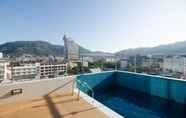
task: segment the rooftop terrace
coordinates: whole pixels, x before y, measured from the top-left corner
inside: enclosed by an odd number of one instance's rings
[[[18,102],[13,103],[4,105],[0,105],[0,118],[106,118],[106,115],[100,111],[99,112],[98,108],[91,105],[81,98],[78,101],[77,98],[77,94],[72,95],[71,92],[65,92],[61,93],[54,93],[50,95],[44,95],[46,96],[36,98],[31,100]]]
[[[90,117],[97,118],[114,117],[118,118],[122,113],[126,111],[123,107],[127,107],[127,104],[122,104],[125,106],[121,107],[121,103],[124,103],[123,100],[127,101],[126,99],[120,98],[124,90],[131,89],[134,93],[134,90],[142,95],[142,99],[151,104],[142,105],[136,104],[133,100],[139,100],[138,98],[134,97],[130,103],[129,107],[134,108],[137,110],[143,107],[139,107],[144,105],[143,110],[155,110],[151,109],[152,105],[156,105],[157,101],[156,96],[158,99],[158,101],[162,101],[162,104],[159,103],[157,108],[162,108],[161,105],[168,107],[173,103],[178,103],[185,106],[186,102],[186,92],[184,91],[186,88],[186,81],[173,78],[142,74],[122,71],[110,71],[106,72],[87,74],[58,78],[49,79],[37,80],[22,82],[16,82],[8,84],[0,84],[0,118],[26,118],[42,118],[40,117],[49,118],[62,118],[60,117],[85,118]],[[116,91],[110,94],[110,98],[104,99],[103,98],[103,102],[99,103],[101,98],[100,97],[106,92],[100,93],[107,87],[109,91],[114,89],[111,87],[123,87],[118,96],[118,99],[112,94],[118,92]],[[81,86],[73,80],[78,80],[86,83],[93,90],[94,98],[98,101],[91,101],[93,100],[90,96],[86,98],[84,95],[86,93],[85,88]],[[11,95],[11,89],[19,89],[21,88],[23,93]],[[77,100],[78,96],[78,91],[73,92],[74,90],[74,86],[85,92],[80,92],[80,98],[81,99]],[[122,111],[118,115],[117,109],[120,108],[116,105],[119,105]],[[152,96],[147,100],[147,97],[144,97],[145,94]],[[111,107],[116,106],[116,111]],[[132,112],[134,109],[126,109]],[[127,96],[132,95],[130,91]],[[181,111],[186,110],[179,107]],[[107,103],[108,107],[103,106]],[[139,110],[139,114],[141,114],[141,110]],[[122,116],[126,116],[125,112]],[[119,101],[120,103],[116,103]]]
[[[100,118],[104,118],[107,116],[106,115],[93,105],[89,104],[88,102],[77,95],[78,92],[74,91],[74,81],[75,75],[70,77],[57,78],[51,79],[37,80],[21,82],[16,82],[8,84],[1,84],[0,87],[1,92],[0,93],[0,118],[63,118],[61,117],[66,118],[66,117],[71,118],[85,118],[89,117],[96,118],[94,117]],[[22,93],[12,95],[11,90],[19,89],[21,88],[22,89]]]

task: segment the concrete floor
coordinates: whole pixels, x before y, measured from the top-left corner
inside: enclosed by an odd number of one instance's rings
[[[51,95],[47,95],[42,97],[36,98],[32,100],[28,101],[23,101],[10,104],[2,105],[0,105],[0,118],[106,118],[106,115],[95,107],[89,104],[84,100],[80,98],[81,99],[77,100],[77,95],[73,95],[69,92],[64,92],[66,93],[52,93]]]

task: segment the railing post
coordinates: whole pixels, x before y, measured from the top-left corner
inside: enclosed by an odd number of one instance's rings
[[[77,99],[79,102],[80,96],[80,90],[78,89]]]
[[[72,95],[74,95],[74,91],[75,81],[73,77],[72,88]]]

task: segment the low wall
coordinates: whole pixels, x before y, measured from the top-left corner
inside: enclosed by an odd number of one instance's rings
[[[179,103],[186,104],[186,80],[179,80],[175,78],[164,77],[160,76],[151,75],[136,73],[124,71],[108,71],[110,72],[105,72],[89,74],[79,75],[78,74],[77,79],[79,79],[88,83],[88,85],[95,89],[96,88],[97,88],[101,90],[106,88],[112,84],[113,84],[129,88],[135,90],[139,91],[152,95],[167,99],[172,100]],[[79,88],[82,90],[83,90],[80,86]]]
[[[4,104],[13,102],[23,100],[29,100],[35,98],[33,97],[38,97],[43,96],[50,93],[55,92],[62,92],[67,90],[71,90],[72,88],[72,80],[76,77],[71,76],[73,77],[61,77],[50,79],[36,80],[21,82],[16,82],[8,84],[1,84],[0,87],[0,104]],[[19,89],[17,88],[22,88],[24,93],[15,95],[10,95],[10,91],[13,89]]]
[[[102,72],[100,73],[96,73],[86,74],[78,75],[77,78],[78,79],[87,83],[91,88],[95,89],[99,89],[106,88],[111,85],[112,85],[113,81],[114,83],[114,79],[113,77],[115,73],[113,72]],[[78,89],[79,87],[83,92],[84,90],[85,89],[78,84],[77,85]]]
[[[172,100],[179,103],[186,104],[186,81],[184,80],[180,80],[173,78],[164,77],[151,75],[142,74],[129,72],[117,71],[115,77],[116,77],[116,81],[118,85],[126,87],[132,89],[147,93],[153,95],[167,99]]]

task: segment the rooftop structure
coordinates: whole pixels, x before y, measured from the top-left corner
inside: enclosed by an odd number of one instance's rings
[[[186,102],[185,100],[186,96],[186,92],[182,90],[186,89],[186,81],[173,78],[143,74],[136,73],[124,71],[109,71],[107,72],[101,72],[97,73],[85,74],[73,76],[60,77],[52,79],[47,79],[30,81],[26,82],[19,82],[8,84],[2,84],[0,87],[0,113],[1,111],[0,117],[12,118],[16,116],[16,117],[20,118],[29,117],[46,117],[51,118],[70,117],[74,118],[78,117],[83,118],[91,117],[104,118],[112,118],[133,117],[131,118],[148,117],[158,118],[165,117],[171,117],[173,116],[181,118],[185,118],[186,112],[185,114]]]

